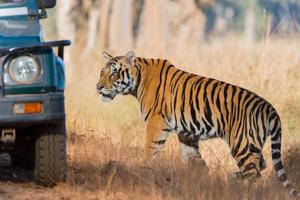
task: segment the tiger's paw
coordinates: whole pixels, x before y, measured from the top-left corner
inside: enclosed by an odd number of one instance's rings
[[[242,181],[248,184],[254,184],[256,181],[260,176],[260,174],[256,173],[250,173],[244,174],[240,171],[236,172],[234,172],[229,175],[229,180],[240,181]]]
[[[196,157],[192,158],[189,158],[188,161],[188,166],[190,169],[197,170],[206,171],[208,172],[209,170],[206,164],[205,160],[200,157]]]
[[[250,185],[251,185],[255,184],[261,175],[258,171],[257,173],[251,173],[243,174],[242,180],[246,183]]]
[[[243,178],[242,172],[241,171],[237,171],[237,172],[230,173],[228,177],[230,180],[236,180],[241,181]]]

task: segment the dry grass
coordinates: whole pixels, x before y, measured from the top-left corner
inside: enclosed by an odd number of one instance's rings
[[[138,103],[133,97],[118,97],[112,102],[108,104],[100,101],[95,89],[101,63],[101,50],[97,50],[87,57],[82,58],[78,47],[73,47],[74,67],[74,74],[68,74],[68,84],[66,92],[67,119],[69,140],[68,145],[69,173],[67,182],[52,189],[41,189],[30,183],[5,184],[3,191],[3,197],[10,194],[5,191],[12,187],[17,191],[21,192],[23,196],[9,196],[16,199],[31,198],[44,199],[50,195],[53,199],[63,198],[70,199],[234,199],[286,199],[291,198],[278,182],[272,165],[270,151],[270,140],[265,144],[264,155],[267,161],[267,169],[262,173],[262,177],[255,183],[239,182],[228,178],[229,174],[237,169],[225,142],[217,139],[201,143],[201,151],[210,169],[210,173],[188,169],[180,157],[180,151],[177,139],[173,134],[170,138],[162,153],[153,161],[145,162],[143,158],[144,128],[144,122],[141,118]],[[300,189],[300,156],[298,147],[300,143],[300,113],[300,91],[300,53],[296,40],[273,40],[261,42],[251,47],[244,47],[242,42],[237,39],[229,39],[224,41],[217,41],[209,45],[189,49],[171,48],[165,51],[142,49],[135,49],[138,56],[167,58],[175,65],[188,71],[226,81],[249,89],[268,99],[280,113],[283,123],[283,151],[284,165],[290,179],[296,187]],[[111,49],[112,54],[122,54],[126,53]]]
[[[225,199],[289,199],[290,197],[278,182],[274,174],[269,172],[263,173],[263,177],[254,184],[228,179],[224,172],[230,173],[223,164],[209,164],[210,169],[210,173],[206,174],[204,170],[190,170],[181,160],[177,153],[171,152],[172,148],[168,147],[166,151],[155,160],[147,163],[141,159],[143,150],[138,147],[129,147],[122,144],[116,145],[110,142],[101,140],[91,136],[90,138],[78,139],[73,145],[81,148],[70,161],[69,176],[69,185],[73,188],[78,188],[95,193],[102,191],[109,196],[119,192],[126,195],[120,199]],[[299,170],[299,159],[293,159],[299,155],[298,150],[292,149],[287,158],[288,167],[287,168],[289,175],[293,174],[292,182],[297,183],[300,177]],[[217,155],[220,159],[221,155]],[[271,167],[269,166],[268,172]]]

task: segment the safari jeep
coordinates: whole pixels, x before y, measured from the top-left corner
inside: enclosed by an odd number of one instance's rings
[[[52,8],[56,5],[56,0],[0,0],[0,115],[0,153],[9,153],[11,158],[11,162],[13,166],[26,168],[34,170],[34,179],[36,183],[47,186],[51,186],[66,179],[66,139],[65,120],[64,97],[64,82],[65,84],[63,58],[64,46],[70,45],[70,41],[59,41],[45,42],[43,38],[43,31],[39,20],[47,17],[46,12],[46,8]]]

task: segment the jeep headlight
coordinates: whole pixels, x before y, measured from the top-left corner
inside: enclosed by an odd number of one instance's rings
[[[5,84],[11,85],[16,84],[33,84],[41,81],[42,68],[38,61],[38,58],[31,56],[26,55],[22,56],[16,57],[9,61],[5,68],[6,76],[4,76],[4,80]]]

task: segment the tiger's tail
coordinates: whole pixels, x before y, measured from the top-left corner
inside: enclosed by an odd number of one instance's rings
[[[273,164],[277,175],[278,176],[280,181],[285,188],[289,191],[289,193],[295,197],[300,198],[300,193],[292,187],[292,186],[287,178],[285,170],[284,170],[281,158],[281,131],[282,133],[280,119],[276,111],[271,114],[269,122],[270,122],[270,129],[269,129],[271,137],[271,147]]]

